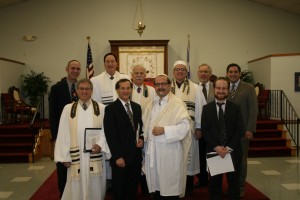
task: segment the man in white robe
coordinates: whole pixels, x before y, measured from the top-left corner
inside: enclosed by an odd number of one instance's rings
[[[189,134],[190,124],[190,118],[185,105],[182,101],[170,92],[171,88],[171,80],[165,75],[158,75],[155,79],[154,83],[157,96],[146,106],[143,118],[144,127],[145,153],[145,170],[149,192],[154,193],[157,198],[171,197],[178,200],[180,195],[183,198],[185,190],[185,185],[187,161],[187,156],[191,143],[191,135]]]
[[[77,93],[79,97],[79,101],[65,106],[61,116],[55,148],[54,157],[55,162],[61,162],[68,168],[67,175],[67,181],[62,198],[68,200],[89,200],[104,199],[106,188],[106,177],[105,164],[104,160],[111,157],[110,151],[108,147],[103,129],[104,105],[96,102],[91,99],[93,89],[92,84],[89,79],[82,79],[78,82],[77,89]],[[84,152],[86,128],[96,128],[99,133],[92,140],[92,148],[90,152]]]
[[[145,67],[139,64],[133,67],[131,75],[133,84],[133,88],[131,96],[131,100],[137,103],[141,106],[142,110],[142,112],[144,112],[146,105],[153,99],[156,94],[154,88],[143,83],[146,77],[146,71]],[[146,177],[142,171],[142,175],[141,175],[139,184],[143,194],[146,195],[149,193],[146,181]],[[143,164],[144,162],[144,147],[143,149]]]
[[[109,53],[104,56],[104,63],[105,71],[103,72],[99,75],[91,78],[91,80],[93,84],[94,90],[92,95],[92,99],[96,100],[95,101],[103,103],[105,105],[109,104],[116,100],[118,96],[115,90],[115,85],[117,81],[123,78],[130,79],[128,75],[122,74],[117,71],[116,71],[118,64],[116,56],[112,53]]]
[[[189,80],[187,76],[187,62],[179,60],[174,63],[174,68],[173,72],[174,78],[172,79],[171,88],[172,93],[182,100],[186,105],[189,114],[191,118],[190,129],[190,133],[192,138],[192,142],[188,158],[187,174],[186,191],[186,195],[191,195],[193,191],[194,185],[194,176],[200,173],[199,150],[198,140],[199,136],[195,130],[195,122],[200,121],[199,115],[201,117],[202,107],[205,100],[203,95],[199,91],[198,85]]]

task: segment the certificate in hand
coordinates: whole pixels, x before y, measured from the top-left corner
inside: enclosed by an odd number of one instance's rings
[[[91,152],[92,150],[92,146],[100,139],[101,129],[103,128],[87,128],[85,129],[84,138],[84,152]]]
[[[215,152],[212,152],[207,154],[207,163],[210,173],[211,176],[213,176],[224,173],[236,171],[234,169],[232,158],[230,153],[226,154],[227,155],[223,158],[220,156]]]

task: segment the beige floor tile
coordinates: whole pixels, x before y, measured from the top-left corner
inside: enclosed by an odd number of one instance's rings
[[[275,170],[265,170],[263,171],[260,172],[266,175],[281,175],[281,173]]]
[[[282,186],[289,190],[300,190],[300,184],[298,183],[290,183],[288,184],[281,184]]]
[[[12,182],[27,182],[33,177],[15,177],[15,178],[10,181]]]
[[[13,193],[13,191],[0,191],[0,199],[5,199],[10,197]]]

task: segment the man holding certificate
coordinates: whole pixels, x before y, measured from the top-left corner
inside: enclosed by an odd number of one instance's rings
[[[239,106],[231,101],[227,100],[227,97],[229,93],[229,81],[223,77],[219,77],[214,84],[214,89],[215,101],[203,106],[201,121],[202,126],[201,127],[203,135],[207,145],[207,149],[208,157],[207,161],[211,175],[211,177],[209,185],[210,199],[215,200],[221,199],[222,193],[222,179],[223,175],[216,172],[219,166],[226,169],[222,171],[226,173],[229,190],[230,199],[236,200],[240,198],[239,181],[242,153],[241,142],[240,142],[243,132],[243,127],[242,114]],[[214,162],[209,163],[210,159],[214,159]],[[215,153],[215,158],[210,157]],[[229,166],[233,164],[233,169]]]
[[[103,128],[104,106],[103,104],[98,103],[91,99],[93,88],[91,81],[88,79],[81,79],[77,85],[77,92],[79,99],[77,102],[69,104],[65,106],[60,119],[58,134],[55,147],[54,158],[55,162],[61,162],[68,168],[67,175],[67,182],[61,199],[83,200],[92,199],[104,199],[106,188],[106,178],[105,159],[109,159],[111,156],[106,140]]]
[[[107,141],[112,154],[111,162],[112,172],[112,190],[114,200],[128,199],[132,200],[136,199],[136,196],[138,187],[138,183],[141,173],[142,152],[143,144],[142,127],[143,129],[141,106],[133,101],[130,101],[133,85],[128,79],[120,79],[115,86],[116,91],[118,95],[118,99],[112,103],[108,105],[105,109],[104,125]]]

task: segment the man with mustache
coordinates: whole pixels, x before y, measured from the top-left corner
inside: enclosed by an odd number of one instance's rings
[[[184,196],[187,167],[187,157],[191,142],[191,135],[189,134],[190,126],[190,118],[185,105],[182,101],[171,92],[171,82],[167,75],[162,74],[157,76],[154,81],[155,90],[157,95],[146,107],[143,115],[145,146],[145,170],[149,192],[154,194],[156,199],[179,199],[179,196],[183,197]]]
[[[241,165],[242,153],[241,140],[243,132],[243,121],[240,106],[227,99],[229,92],[229,81],[223,77],[218,77],[214,84],[214,89],[215,101],[214,101],[203,106],[201,121],[201,129],[207,145],[206,147],[207,153],[216,152],[220,157],[224,158],[227,153],[231,155],[235,171],[226,173],[229,190],[230,199],[237,200],[240,198],[239,179]],[[222,199],[222,182],[223,174],[219,174],[210,177],[209,187],[210,199],[213,200],[217,200]]]

